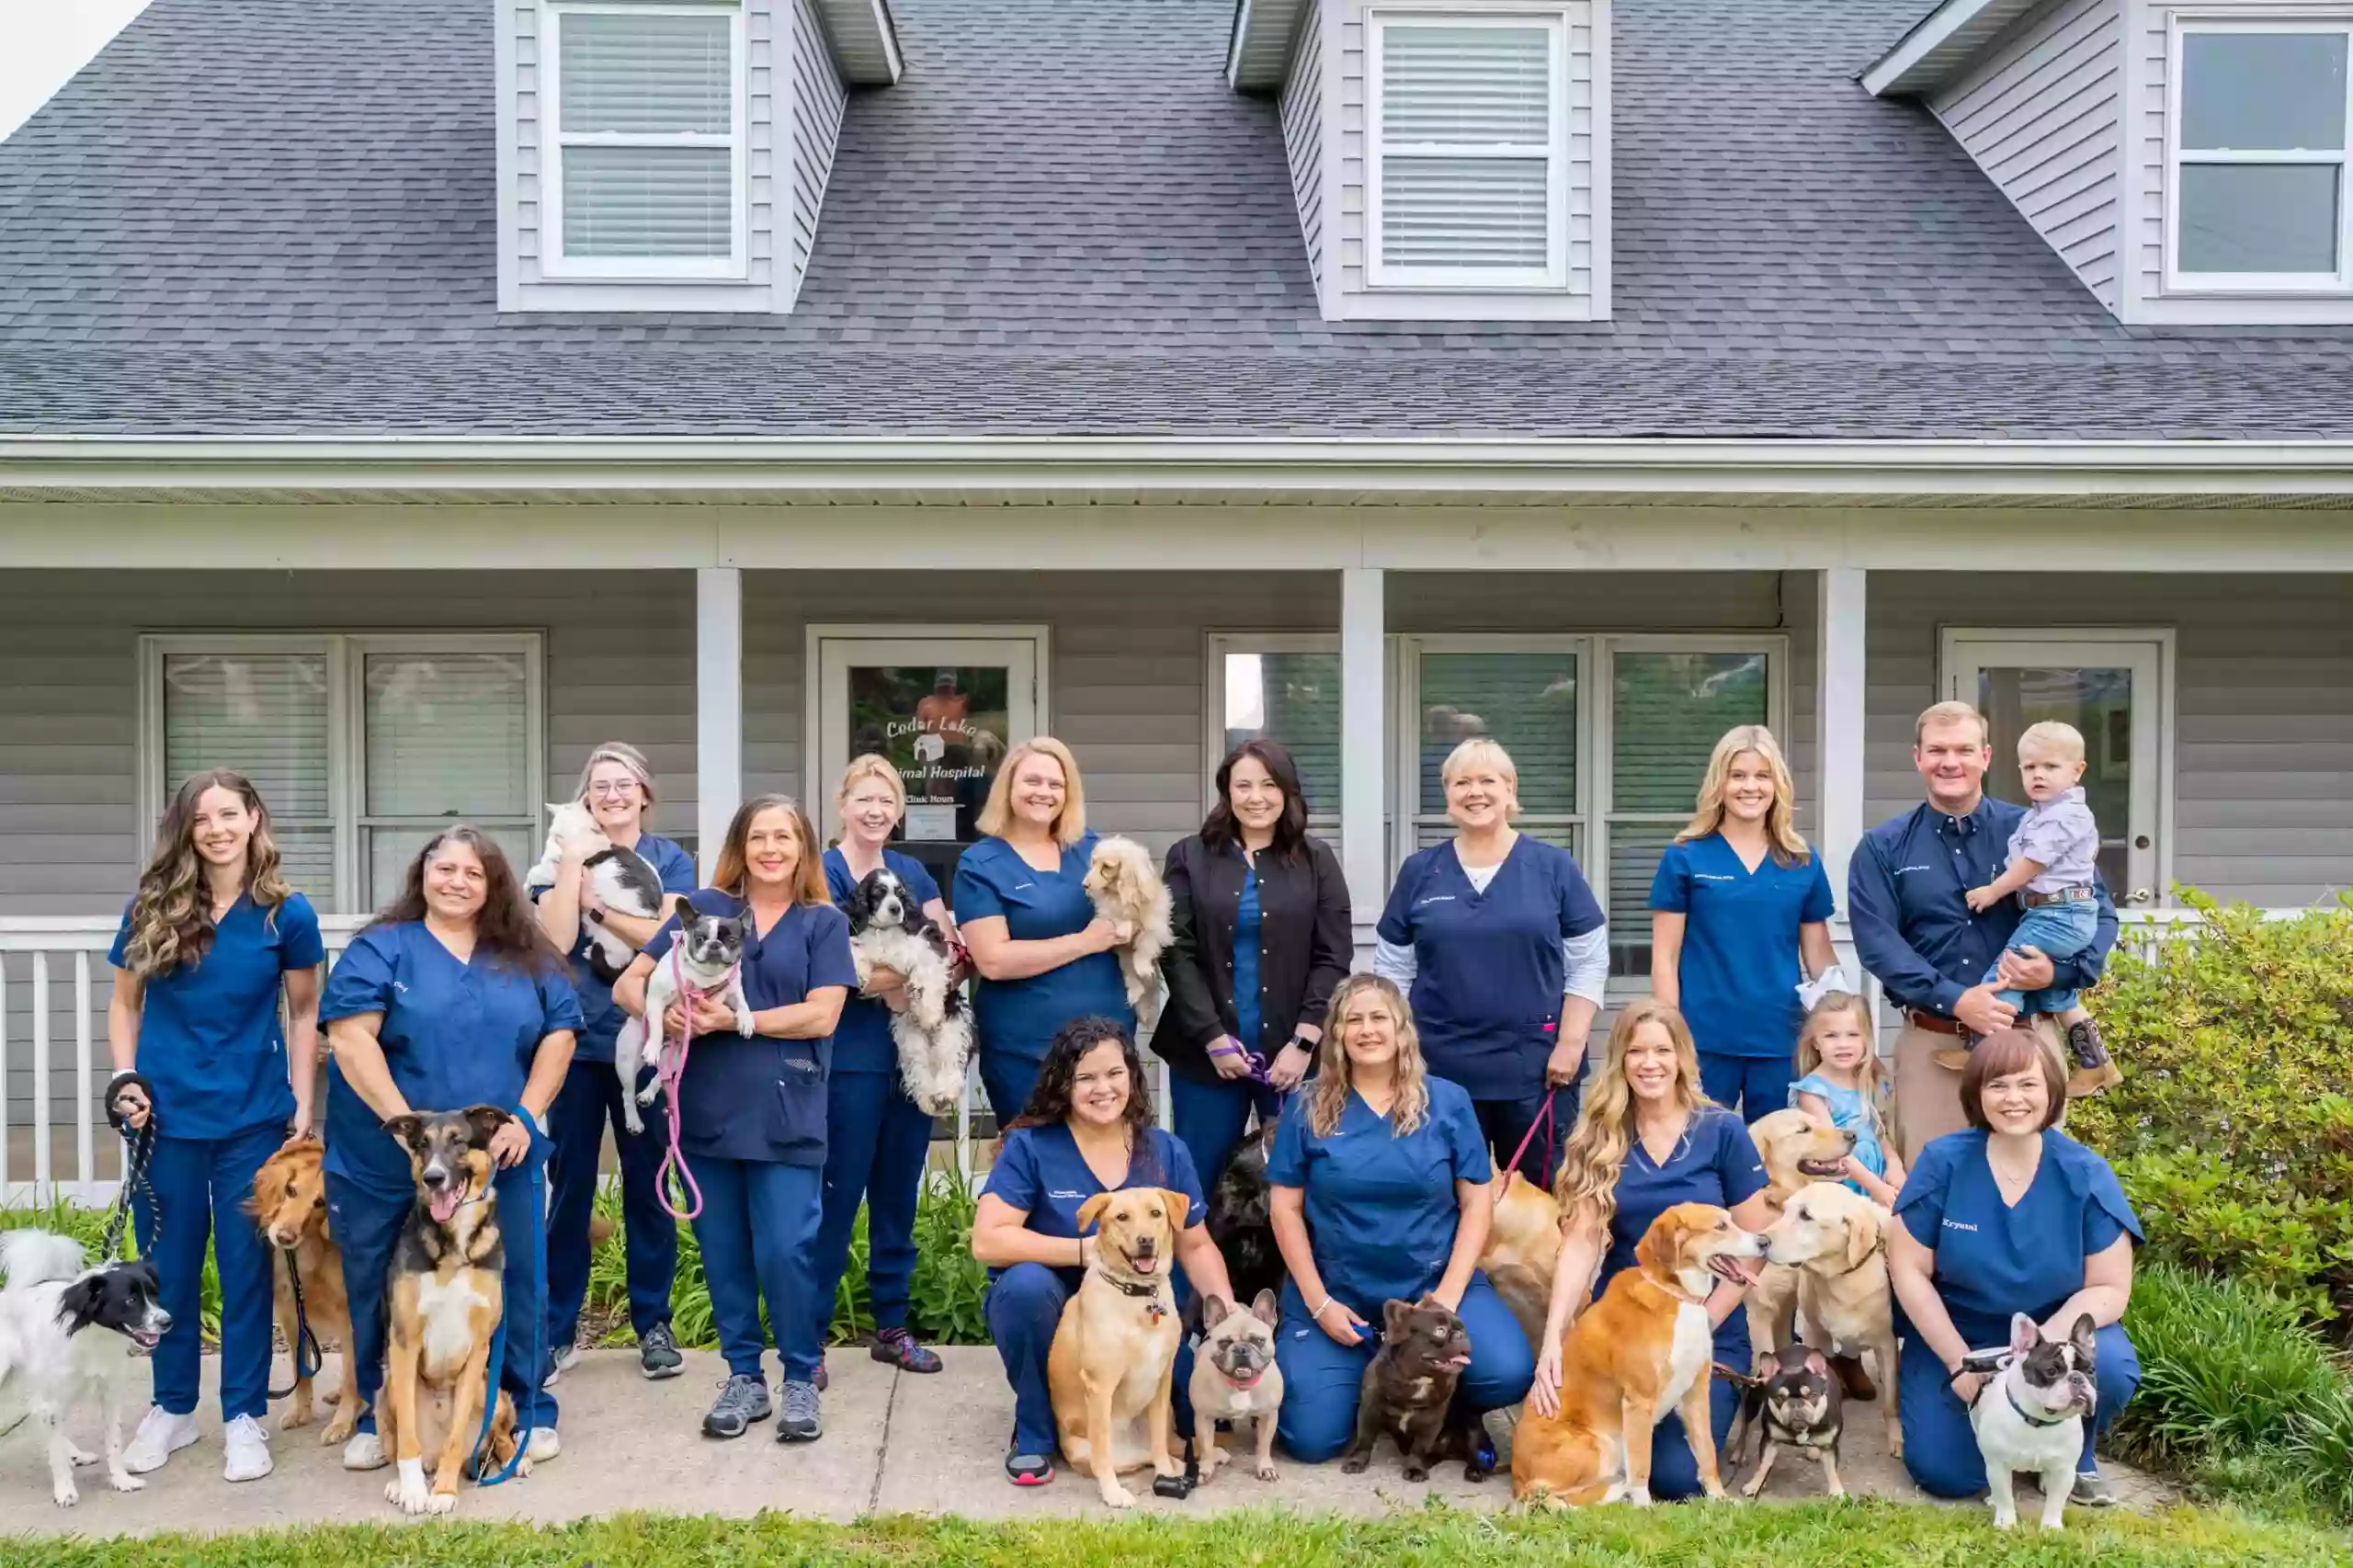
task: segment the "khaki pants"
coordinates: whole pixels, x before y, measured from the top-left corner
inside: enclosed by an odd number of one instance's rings
[[[1893,1085],[1898,1139],[1907,1174],[1927,1142],[1968,1126],[1959,1096],[1961,1073],[1939,1065],[1933,1058],[1934,1051],[1959,1049],[1965,1043],[1961,1036],[1924,1029],[1908,1022],[1897,1040],[1893,1059]],[[2029,1024],[2062,1065],[2053,1092],[2064,1096],[2067,1083],[2065,1041],[2054,1018],[2037,1015]]]

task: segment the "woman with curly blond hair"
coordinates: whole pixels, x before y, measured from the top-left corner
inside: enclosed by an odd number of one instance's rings
[[[1338,1455],[1352,1436],[1364,1371],[1377,1347],[1385,1302],[1432,1297],[1462,1318],[1471,1346],[1457,1399],[1466,1416],[1510,1405],[1524,1397],[1532,1371],[1526,1336],[1476,1265],[1491,1225],[1493,1164],[1468,1092],[1427,1073],[1412,1016],[1401,990],[1386,978],[1359,973],[1342,981],[1330,1002],[1314,1078],[1286,1104],[1268,1164],[1273,1226],[1287,1269],[1276,1350],[1286,1385],[1278,1430],[1292,1455],[1316,1463]]]
[[[155,1124],[149,1178],[153,1193],[134,1199],[140,1252],[155,1259],[163,1303],[175,1322],[153,1355],[153,1403],[123,1458],[132,1473],[151,1472],[196,1439],[201,1348],[199,1301],[208,1233],[217,1233],[226,1480],[258,1480],[273,1469],[264,1422],[273,1342],[273,1301],[269,1256],[244,1207],[262,1163],[311,1127],[324,950],[317,918],[307,900],[286,884],[267,808],[252,783],[236,772],[212,769],[187,779],[163,817],[153,853],[108,956],[116,971],[107,1022],[117,1082],[109,1095],[135,1127]],[[280,1027],[280,994],[287,1000],[291,1032]],[[172,1221],[158,1235],[157,1205]]]
[[[1635,1247],[1661,1213],[1680,1203],[1698,1202],[1724,1208],[1742,1227],[1761,1232],[1770,1221],[1762,1161],[1740,1119],[1705,1097],[1690,1033],[1677,1011],[1654,999],[1643,999],[1620,1012],[1590,1083],[1555,1186],[1566,1232],[1552,1287],[1551,1303],[1529,1398],[1537,1411],[1550,1416],[1558,1407],[1563,1335],[1578,1313],[1620,1270],[1636,1266]],[[1659,1422],[1653,1448],[1652,1493],[1662,1499],[1693,1496],[1700,1491],[1697,1469],[1678,1417],[1669,1414]],[[1715,1328],[1713,1359],[1744,1369],[1752,1361],[1741,1286],[1720,1283],[1704,1303]],[[1720,1452],[1739,1402],[1734,1386],[1719,1381],[1711,1394],[1711,1423]]]

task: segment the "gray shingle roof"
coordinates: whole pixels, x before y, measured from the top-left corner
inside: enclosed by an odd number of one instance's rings
[[[497,314],[490,4],[468,0],[158,0],[0,151],[0,430],[93,432],[1191,433],[1448,432],[1786,437],[2283,437],[2353,435],[2353,330],[2155,330],[2116,324],[1923,109],[1870,98],[1851,78],[1916,21],[1923,0],[1616,0],[1615,319],[1596,324],[1327,324],[1318,318],[1272,105],[1230,93],[1222,79],[1232,0],[892,0],[909,70],[900,85],[853,96],[804,292],[790,318]]]

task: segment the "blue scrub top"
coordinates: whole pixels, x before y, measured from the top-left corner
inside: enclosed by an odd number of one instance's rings
[[[833,1040],[832,1070],[835,1074],[886,1074],[897,1071],[897,1049],[890,1028],[890,1008],[879,1000],[858,996],[854,985]],[[940,897],[940,891],[927,869],[911,856],[885,847],[882,865],[901,880],[920,906]],[[837,906],[847,900],[858,882],[838,846],[825,850],[823,860],[829,892]]]
[[[136,1057],[136,1069],[153,1084],[157,1135],[195,1140],[222,1140],[264,1124],[287,1122],[295,1109],[278,1009],[283,973],[320,965],[325,957],[316,915],[302,894],[292,893],[274,910],[265,911],[243,893],[217,924],[213,942],[201,960],[144,981]],[[128,909],[108,956],[116,968],[124,968],[131,922]]]
[[[1260,889],[1254,864],[1237,849],[1233,852],[1245,861],[1245,877],[1235,909],[1231,966],[1231,983],[1239,1040],[1245,1049],[1254,1052],[1264,1052],[1263,990],[1260,979],[1264,919]]]
[[[732,1032],[694,1036],[679,1089],[680,1150],[702,1157],[813,1166],[823,1165],[826,1148],[826,1081],[832,1041],[740,1036]],[[854,992],[857,984],[847,918],[830,904],[796,904],[787,909],[764,936],[754,929],[743,901],[714,889],[693,892],[690,903],[700,913],[745,916],[743,988],[754,1012],[801,1004],[816,989],[837,985]],[[674,915],[642,950],[658,962],[666,959],[680,926]]]
[[[1825,922],[1834,915],[1834,898],[1818,854],[1801,865],[1781,865],[1769,852],[1752,873],[1719,833],[1667,847],[1654,881],[1649,907],[1687,917],[1679,960],[1680,1007],[1700,1051],[1724,1056],[1789,1059],[1804,1017],[1794,988],[1803,977],[1799,938],[1801,926]]]
[[[1165,1130],[1149,1127],[1131,1151],[1129,1169],[1117,1189],[1106,1188],[1085,1160],[1066,1122],[1017,1128],[1006,1135],[983,1190],[1028,1216],[1026,1229],[1040,1235],[1073,1240],[1082,1234],[1076,1215],[1086,1201],[1105,1191],[1152,1186],[1177,1192],[1188,1199],[1185,1229],[1189,1234],[1205,1222],[1207,1207],[1197,1170],[1186,1147]],[[1078,1268],[1056,1269],[1069,1288],[1078,1286]],[[991,1269],[993,1279],[1004,1270]]]
[[[1326,1290],[1366,1321],[1378,1325],[1386,1300],[1416,1301],[1443,1277],[1461,1221],[1456,1181],[1490,1181],[1493,1165],[1470,1096],[1458,1084],[1427,1078],[1428,1111],[1421,1126],[1406,1136],[1394,1136],[1389,1117],[1379,1115],[1351,1089],[1334,1133],[1317,1136],[1307,1120],[1313,1088],[1290,1096],[1283,1109],[1267,1169],[1269,1184],[1301,1189],[1313,1253]]]
[[[2011,1313],[2022,1312],[2042,1323],[2084,1285],[2086,1261],[2127,1233],[2140,1243],[2143,1230],[2110,1167],[2100,1156],[2056,1129],[2042,1132],[2043,1154],[2032,1183],[2015,1207],[2004,1203],[1987,1158],[1988,1132],[1972,1129],[1938,1138],[1924,1147],[1899,1196],[1894,1210],[1916,1241],[1935,1254],[1934,1282],[1957,1331],[1972,1349],[2006,1345]]]
[[[496,1105],[522,1115],[521,1097],[532,1060],[546,1035],[580,1028],[581,1011],[568,975],[558,968],[542,975],[500,961],[478,946],[471,960],[461,962],[419,921],[371,925],[355,937],[330,973],[320,1010],[323,1022],[372,1012],[383,1015],[377,1035],[392,1078],[409,1107],[419,1112],[460,1110],[476,1104]],[[383,1192],[407,1191],[414,1183],[407,1152],[382,1131],[378,1119],[330,1059],[325,1124],[325,1170]],[[545,1142],[532,1127],[533,1159],[544,1153]]]
[[[1381,940],[1415,950],[1416,971],[1410,1000],[1429,1071],[1463,1086],[1474,1099],[1518,1099],[1540,1094],[1544,1086],[1544,1066],[1557,1040],[1566,975],[1564,941],[1601,928],[1605,918],[1576,862],[1567,851],[1522,834],[1483,894],[1472,888],[1451,841],[1415,853],[1402,866],[1377,929]]]
[[[574,1054],[574,1062],[612,1063],[618,1034],[628,1015],[613,1000],[610,986],[598,979],[587,960],[593,949],[590,923],[584,918],[571,954],[574,984],[584,1014]],[[664,895],[691,893],[696,888],[694,862],[677,844],[654,835],[643,834],[634,848],[656,874]],[[529,893],[535,903],[545,893],[546,888],[533,888]]]
[[[1096,913],[1083,885],[1097,836],[1090,834],[1063,850],[1059,870],[1040,872],[1001,838],[983,838],[963,853],[957,868],[952,905],[961,926],[988,916],[1004,917],[1012,940],[1044,940],[1077,934],[1092,922]],[[1111,952],[1091,954],[1039,975],[1015,981],[974,981],[975,1020],[981,1051],[1022,1061],[1042,1062],[1051,1039],[1065,1024],[1081,1017],[1101,1015],[1132,1032],[1135,1022],[1118,960]]]
[[[1631,1139],[1616,1187],[1616,1207],[1609,1224],[1609,1245],[1596,1280],[1596,1299],[1612,1277],[1635,1264],[1635,1250],[1644,1233],[1665,1210],[1683,1203],[1700,1202],[1730,1210],[1767,1187],[1763,1163],[1744,1120],[1735,1113],[1710,1104],[1693,1114],[1676,1149],[1663,1165],[1654,1162],[1637,1136]],[[1725,1325],[1741,1324],[1745,1335],[1745,1313],[1735,1311]]]

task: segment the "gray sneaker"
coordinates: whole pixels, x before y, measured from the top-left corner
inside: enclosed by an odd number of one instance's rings
[[[761,1377],[733,1374],[722,1386],[720,1394],[703,1420],[702,1428],[706,1436],[730,1439],[742,1436],[750,1424],[768,1418],[772,1412],[768,1392]]]
[[[649,1380],[662,1380],[676,1376],[683,1369],[683,1358],[678,1350],[671,1326],[667,1322],[652,1326],[639,1340],[642,1374]]]
[[[821,1394],[813,1381],[789,1381],[782,1385],[782,1413],[778,1430],[778,1440],[783,1442],[803,1442],[816,1439],[822,1433]]]
[[[2071,1500],[2075,1506],[2095,1508],[2114,1507],[2119,1500],[2104,1477],[2097,1472],[2078,1472],[2075,1479]]]

